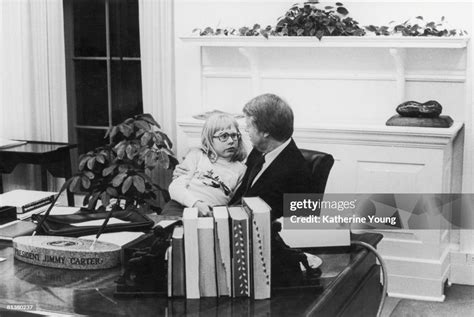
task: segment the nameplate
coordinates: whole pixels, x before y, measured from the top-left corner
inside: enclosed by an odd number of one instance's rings
[[[14,257],[19,260],[28,263],[48,267],[79,270],[90,270],[111,268],[117,266],[120,262],[120,246],[109,243],[97,241],[91,250],[92,241],[69,237],[53,236],[21,236],[13,239]]]

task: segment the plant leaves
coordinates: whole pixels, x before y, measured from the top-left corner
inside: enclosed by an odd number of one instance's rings
[[[115,127],[112,127],[110,134],[110,138],[112,139],[113,138],[117,135],[118,131],[118,127],[117,126],[113,126]]]
[[[83,173],[86,177],[90,179],[94,179],[95,176],[93,172],[89,171],[87,171],[83,172]]]
[[[103,168],[102,175],[103,176],[105,177],[111,174],[114,170],[116,167],[116,165],[114,164],[110,166],[104,169]]]
[[[90,199],[88,204],[88,208],[92,210],[93,209],[95,209],[99,195],[102,193],[99,191],[92,194],[91,199]]]
[[[150,124],[143,120],[136,120],[134,123],[135,126],[139,129],[144,129],[142,130],[147,131],[151,129]]]
[[[315,36],[320,40],[321,40],[322,36],[323,38],[324,32],[325,31],[320,30],[316,32]]]
[[[168,155],[164,152],[163,151],[159,151],[157,154],[158,161],[159,165],[165,169],[168,169],[169,165],[169,159]]]
[[[146,173],[138,172],[137,174],[139,175],[145,180],[150,183],[154,183],[153,182],[150,176],[149,177]]]
[[[147,113],[136,116],[138,119],[142,119],[147,122],[161,129],[161,127],[159,123],[155,120],[151,114]]]
[[[133,131],[133,127],[129,126],[130,125],[123,123],[125,124],[121,124],[118,126],[120,131],[125,137],[129,137],[131,135]]]
[[[89,189],[91,184],[90,179],[88,177],[85,176],[81,177],[82,188],[83,187],[85,189]]]
[[[339,6],[336,10],[338,13],[344,16],[348,14],[349,14],[349,12],[345,7],[341,6]]]
[[[82,155],[79,160],[80,160],[78,168],[81,172],[84,168],[86,164],[90,157],[89,155]]]
[[[126,152],[128,159],[133,160],[134,156],[137,154],[137,150],[134,144],[128,144],[126,148]]]
[[[116,189],[112,187],[107,187],[106,191],[110,196],[114,197],[118,197],[119,194],[118,193]]]
[[[127,165],[123,164],[122,164],[120,165],[119,165],[118,169],[119,173],[124,173],[128,171],[129,169]]]
[[[105,162],[105,157],[102,155],[98,155],[96,158],[97,162],[104,164]]]
[[[145,190],[145,183],[143,178],[137,175],[134,175],[133,178],[133,184],[135,188],[136,188],[138,192],[143,193]]]
[[[72,180],[69,186],[69,191],[75,193],[77,192],[78,183],[80,179],[80,176],[74,176],[72,179]]]
[[[129,176],[123,181],[122,189],[122,193],[124,194],[128,193],[127,192],[130,188],[132,184],[132,178],[133,177]]]
[[[91,157],[87,162],[87,167],[91,170],[93,169],[96,161],[96,157]]]
[[[145,146],[146,145],[147,145],[152,138],[152,134],[148,132],[146,132],[142,135],[141,140],[141,145]]]
[[[117,156],[121,161],[124,158],[125,154],[125,149],[127,144],[124,142],[120,142],[116,147]]]
[[[102,192],[100,196],[101,201],[103,206],[108,206],[110,202],[110,197],[107,192]]]
[[[126,173],[121,173],[117,175],[116,175],[112,181],[112,185],[115,187],[118,187],[121,183],[122,185],[122,183],[124,179],[127,175]]]

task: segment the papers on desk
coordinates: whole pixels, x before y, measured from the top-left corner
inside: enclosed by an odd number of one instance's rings
[[[29,190],[14,190],[6,193],[0,194],[0,206],[15,206],[17,209],[17,214],[21,214],[29,212],[50,204],[54,199],[56,192],[39,191]]]
[[[166,228],[171,225],[175,223],[180,220],[176,219],[178,220],[162,220],[157,223],[153,226],[154,228],[158,226],[161,226],[162,228]]]
[[[18,146],[24,144],[28,143],[25,141],[12,140],[8,139],[0,138],[0,149],[8,148]]]
[[[71,207],[61,206],[55,205],[52,209],[49,215],[66,215],[73,214],[79,211],[81,209],[78,207]],[[22,220],[30,218],[32,215],[37,214],[42,214],[46,212],[49,207],[49,205],[47,205],[40,208],[25,213],[16,215],[18,219]]]
[[[79,227],[94,226],[100,226],[104,223],[104,219],[100,219],[98,220],[94,220],[76,223],[73,223],[70,225]],[[123,224],[130,223],[132,222],[122,220],[114,217],[111,217],[108,222],[107,225],[118,224]]]
[[[36,228],[36,224],[30,221],[15,221],[8,226],[0,228],[0,240],[4,240],[9,241],[13,240],[13,238],[21,236],[30,235],[31,235]]]
[[[73,214],[79,211],[80,211],[80,209],[79,207],[75,207],[61,206],[55,205],[52,209],[50,213],[50,215],[68,215]]]
[[[111,243],[122,247],[123,246],[130,242],[135,240],[144,235],[146,234],[142,232],[139,232],[121,231],[123,232],[106,233],[102,234],[101,234],[98,240],[98,241]],[[93,240],[95,239],[96,235],[89,235],[85,236],[79,237],[80,239]]]

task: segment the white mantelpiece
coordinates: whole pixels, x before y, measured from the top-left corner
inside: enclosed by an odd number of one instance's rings
[[[300,47],[315,47],[319,48],[328,47],[336,47],[340,48],[344,47],[357,48],[465,48],[470,37],[414,37],[392,36],[381,36],[345,37],[341,36],[337,37],[326,36],[319,40],[315,37],[290,37],[278,36],[266,38],[262,37],[222,36],[184,36],[179,38],[185,42],[194,44],[203,47],[208,47],[212,46],[219,47]]]

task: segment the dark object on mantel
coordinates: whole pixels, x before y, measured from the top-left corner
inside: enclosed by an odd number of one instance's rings
[[[430,100],[424,103],[420,103],[416,101],[408,101],[401,104],[396,108],[398,114],[403,117],[428,118],[438,118],[442,111],[442,106],[436,100]]]
[[[452,127],[453,121],[450,116],[441,116],[434,118],[423,118],[403,117],[399,115],[395,115],[387,120],[386,125],[389,126],[404,126],[423,127],[446,128]]]

